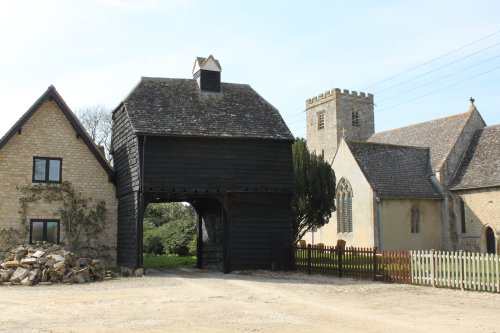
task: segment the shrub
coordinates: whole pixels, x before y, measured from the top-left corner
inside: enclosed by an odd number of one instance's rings
[[[150,204],[147,208],[144,219],[143,230],[143,252],[153,254],[175,254],[180,256],[193,255],[196,253],[196,215],[192,207],[179,203],[169,203],[165,204]]]
[[[161,235],[157,227],[149,223],[144,223],[143,230],[143,252],[153,254],[163,254],[164,252],[163,244]]]
[[[167,254],[176,254],[180,256],[187,256],[190,252],[190,243],[195,239],[196,233],[196,229],[195,224],[190,221],[180,220],[176,220],[168,223],[158,228],[160,232],[164,249]]]

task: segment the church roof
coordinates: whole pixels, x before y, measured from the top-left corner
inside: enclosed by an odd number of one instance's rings
[[[432,170],[436,171],[440,170],[456,143],[465,125],[474,112],[478,113],[474,106],[468,112],[447,117],[420,123],[391,130],[375,133],[367,140],[372,142],[419,147],[430,147],[431,163]]]
[[[221,83],[221,93],[205,92],[200,90],[196,80],[190,79],[151,78],[143,77],[139,83],[123,102],[125,108],[129,115],[132,126],[137,134],[175,136],[218,137],[241,138],[257,138],[287,140],[293,140],[293,136],[277,109],[270,104],[247,84]]]
[[[489,126],[482,129],[476,130],[469,146],[464,156],[453,182],[452,190],[468,189],[489,187],[500,186],[500,123],[499,125]]]
[[[429,148],[403,146],[365,142],[354,142],[352,141],[347,143],[353,155],[368,181],[374,190],[380,198],[416,198],[439,199],[443,197],[431,179],[432,172],[430,166],[430,155]]]

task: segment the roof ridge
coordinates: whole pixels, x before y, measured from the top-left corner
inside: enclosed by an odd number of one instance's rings
[[[164,81],[173,81],[177,80],[182,81],[196,81],[195,79],[189,78],[176,78],[156,77],[150,77],[142,76],[140,81],[139,82],[139,83],[143,81],[151,81],[155,82]],[[226,84],[244,86],[251,86],[250,84],[244,83],[225,82],[221,82],[221,84]],[[134,87],[131,91],[133,91]]]
[[[475,110],[467,110],[469,111],[463,113],[451,115],[443,117],[433,119],[426,121],[413,124],[407,125],[397,128],[387,130],[374,133],[372,136],[373,136],[384,133],[401,130],[403,129],[412,127],[424,124],[438,122],[443,121],[449,119],[461,117],[472,114]]]
[[[361,141],[349,140],[345,142],[348,144],[352,143],[357,144],[376,145],[382,146],[401,147],[403,148],[414,149],[429,150],[429,147],[412,146],[406,145],[400,145],[388,143],[375,142],[367,141]]]

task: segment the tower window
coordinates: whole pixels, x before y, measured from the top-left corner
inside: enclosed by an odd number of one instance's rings
[[[353,110],[352,113],[352,126],[355,127],[359,127],[359,111],[355,110]]]
[[[317,114],[318,124],[318,129],[323,129],[325,125],[324,112],[325,111],[322,111]]]

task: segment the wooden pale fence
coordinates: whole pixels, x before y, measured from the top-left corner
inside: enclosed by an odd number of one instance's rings
[[[412,279],[411,272],[411,259],[409,251],[383,251],[378,255],[380,258],[381,267],[380,270],[380,277],[383,281],[387,282],[396,283],[411,283]]]
[[[309,245],[305,246],[303,245],[295,247],[295,265],[297,270],[309,273],[331,274],[332,275],[374,279],[378,273],[378,259],[376,255],[377,249],[375,248],[352,247],[334,246],[325,246],[321,244],[314,246]]]
[[[376,248],[369,248],[334,246],[325,246],[321,244],[314,246],[302,244],[295,248],[295,264],[297,269],[309,273],[315,273],[381,280],[386,282],[425,285],[437,287],[455,288],[465,290],[477,290],[495,292],[500,292],[500,255],[464,252],[455,252],[428,250],[422,251],[386,251],[378,252]]]
[[[430,285],[437,287],[459,288],[463,290],[478,290],[485,291],[500,292],[500,258],[498,254],[473,253],[458,251],[453,252],[429,250],[427,251],[411,251],[412,283],[422,285]]]

